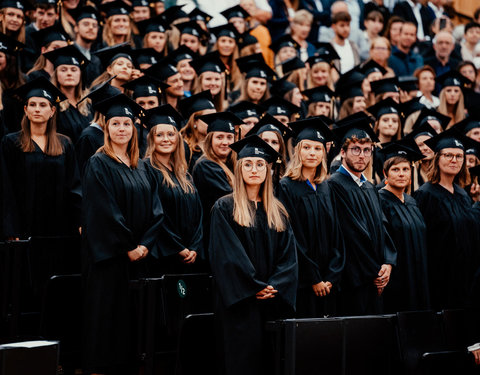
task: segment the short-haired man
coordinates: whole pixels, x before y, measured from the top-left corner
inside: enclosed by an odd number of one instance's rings
[[[416,69],[424,65],[422,56],[412,51],[412,48],[417,39],[417,28],[415,24],[411,22],[404,22],[401,27],[398,44],[392,47],[392,52],[387,64],[392,68],[397,76],[412,76]]]
[[[461,50],[462,60],[467,61],[473,61],[475,55],[474,52],[475,48],[480,41],[480,24],[475,22],[470,22],[465,25],[464,32],[464,41],[461,46]]]
[[[357,46],[348,39],[350,34],[350,26],[351,18],[348,12],[340,12],[333,15],[331,28],[333,29],[335,35],[331,42],[330,42],[340,57],[340,69],[341,75],[360,63],[360,58]]]
[[[424,63],[432,67],[435,71],[437,77],[451,70],[455,70],[460,61],[452,56],[451,55],[454,50],[455,46],[454,36],[450,33],[442,30],[437,33],[433,40],[434,55],[429,57],[425,58]]]

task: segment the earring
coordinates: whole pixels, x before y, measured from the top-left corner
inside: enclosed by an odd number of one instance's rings
[[[194,129],[198,128],[196,127],[198,126],[194,125]]]
[[[385,179],[384,181],[385,185],[388,185],[388,179]]]

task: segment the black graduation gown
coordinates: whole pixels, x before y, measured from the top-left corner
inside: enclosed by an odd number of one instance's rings
[[[74,144],[76,144],[83,130],[88,127],[93,117],[90,113],[86,116],[81,114],[78,109],[71,105],[64,111],[59,111],[57,119],[57,132],[65,135],[69,137]]]
[[[182,189],[174,173],[168,173],[175,184],[173,188],[167,185],[161,171],[151,165],[150,159],[146,159],[146,164],[156,177],[158,186],[158,192],[165,215],[156,245],[158,249],[158,254],[164,257],[159,260],[159,270],[161,275],[165,274],[192,273],[198,269],[200,258],[204,256],[203,251],[202,205],[197,191],[190,193],[185,193]],[[178,253],[186,248],[197,252],[197,257],[196,262],[192,265],[187,265],[182,263]]]
[[[376,289],[374,282],[383,264],[396,265],[396,249],[389,235],[386,231],[386,220],[381,207],[378,192],[375,187],[368,180],[360,188],[351,177],[336,171],[327,182],[331,189],[338,221],[343,233],[346,250],[346,260],[342,278],[341,309],[343,314],[361,315],[381,312],[381,300],[376,297]]]
[[[297,262],[294,237],[290,224],[283,233],[269,228],[262,203],[258,203],[255,212],[255,223],[253,227],[243,227],[233,221],[233,196],[229,195],[218,200],[212,210],[211,226],[216,229],[210,233],[209,257],[217,289],[217,315],[223,331],[223,342],[225,357],[226,374],[266,375],[272,371],[272,367],[268,368],[268,349],[265,344],[264,324],[269,319],[288,317],[294,310],[297,285]],[[255,294],[264,289],[269,284],[279,291],[275,297],[268,300],[257,300]]]
[[[24,115],[23,103],[16,99],[12,94],[13,90],[4,90],[2,96],[3,110],[4,122],[6,129],[6,133],[11,133],[19,131],[21,128],[21,122]]]
[[[133,362],[133,350],[135,346],[135,336],[132,336],[133,327],[138,318],[132,316],[129,300],[129,280],[146,276],[149,257],[157,255],[154,250],[163,217],[163,210],[156,191],[157,187],[155,178],[141,160],[134,170],[102,153],[96,153],[87,163],[83,180],[83,252],[85,291],[84,315],[85,319],[84,334],[84,372],[109,373],[128,368]],[[142,244],[152,252],[145,259],[130,263],[127,252]]]
[[[185,159],[189,160],[189,173],[193,173],[194,165],[195,167],[196,163],[203,154],[204,153],[200,150],[201,151],[194,150],[193,152],[189,147],[188,149],[190,153],[190,157]]]
[[[3,234],[8,237],[52,236],[71,235],[77,232],[80,225],[80,212],[82,195],[79,175],[73,146],[67,137],[60,136],[64,151],[60,156],[47,156],[36,143],[34,152],[23,152],[19,146],[20,132],[7,134],[2,140],[0,149],[2,192],[3,206],[2,204],[4,223]]]
[[[100,147],[104,145],[104,133],[102,129],[98,124],[92,124],[83,130],[76,144],[75,143],[75,148],[80,175],[83,176],[84,169],[88,160]]]
[[[345,261],[345,249],[342,235],[337,221],[329,187],[326,182],[318,185],[315,190],[304,181],[295,181],[288,177],[284,177],[280,182],[278,189],[278,197],[287,209],[296,240],[299,271],[299,292],[297,296],[297,303],[296,316],[300,318],[307,317],[321,317],[335,314],[335,291],[338,290],[341,275]],[[322,281],[330,281],[334,287],[327,297],[316,297],[311,286]]]
[[[393,241],[397,250],[397,266],[392,271],[389,283],[383,292],[385,312],[392,313],[400,311],[408,311],[425,310],[430,308],[428,285],[427,260],[426,226],[422,215],[416,204],[415,199],[404,193],[404,204],[395,195],[386,189],[381,189],[379,194],[383,211],[388,221],[387,230]]]
[[[417,204],[424,217],[427,229],[428,267],[429,283],[431,298],[432,308],[436,310],[455,308],[464,308],[472,282],[474,274],[479,264],[479,256],[480,248],[478,244],[478,226],[471,200],[464,190],[455,184],[453,194],[438,184],[427,182],[414,193]]]

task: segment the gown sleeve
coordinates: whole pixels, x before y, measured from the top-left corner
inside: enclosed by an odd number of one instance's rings
[[[81,213],[82,197],[81,182],[73,144],[68,140],[65,141],[65,157],[66,163],[65,167],[66,173],[66,184],[68,204],[71,210],[71,219],[75,229],[81,225]]]

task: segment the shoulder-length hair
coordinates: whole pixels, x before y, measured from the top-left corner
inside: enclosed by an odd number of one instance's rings
[[[221,112],[225,110],[228,106],[228,101],[224,98],[226,98],[225,90],[226,92],[225,77],[225,73],[220,73],[221,77],[221,88],[219,93],[213,96],[213,102],[217,111],[217,112]],[[193,94],[197,94],[203,91],[202,86],[202,82],[206,74],[202,73],[200,75],[196,75],[193,82],[192,89]]]
[[[301,69],[296,69],[287,77],[287,81],[294,83],[300,90],[301,91],[305,91],[306,87],[304,76],[305,78],[307,74],[307,69],[305,68],[299,68]]]
[[[340,120],[349,116],[353,114],[353,109],[354,99],[356,98],[348,98],[342,103],[339,111],[338,120]]]
[[[174,128],[177,144],[175,151],[171,154],[170,163],[173,172],[180,185],[181,189],[186,193],[194,193],[195,189],[193,185],[187,177],[188,164],[185,159],[185,151],[183,145],[183,139],[175,126],[171,126]],[[174,188],[176,186],[166,166],[161,163],[155,150],[155,137],[158,124],[149,131],[147,138],[147,149],[145,155],[146,158],[150,158],[151,165],[162,173],[163,179],[163,183],[170,188]]]
[[[133,120],[132,122],[132,137],[129,142],[127,148],[127,152],[130,162],[131,168],[136,168],[138,165],[139,156],[138,139],[137,131]],[[122,162],[117,156],[114,151],[111,140],[109,132],[109,127],[111,120],[110,118],[105,124],[104,133],[104,145],[97,150],[97,152],[102,152],[106,154],[106,155],[120,163]]]
[[[307,89],[308,89],[316,87],[312,77],[312,72],[314,69],[318,69],[322,67],[324,67],[328,68],[329,74],[328,73],[327,84],[326,84],[330,89],[334,90],[333,80],[331,72],[332,72],[332,67],[329,63],[322,61],[313,65],[308,69],[307,74],[307,85],[306,83]]]
[[[251,100],[248,95],[247,90],[248,83],[251,79],[256,77],[250,77],[252,78],[245,79],[242,84],[240,90],[240,95],[238,99],[234,102],[248,101],[251,102]],[[260,100],[259,102],[261,103],[270,98],[270,94],[268,86],[268,80],[267,82],[266,89],[264,94]]]
[[[441,174],[439,166],[439,160],[441,156],[441,152],[436,152],[432,161],[431,161],[429,169],[427,173],[427,177],[429,181],[433,184],[437,184],[440,182]],[[461,169],[453,181],[462,187],[462,188],[469,184],[470,179],[470,175],[468,170],[466,167],[465,156],[465,152],[463,152],[464,156],[464,160]]]
[[[169,35],[166,31],[165,36],[165,43],[162,53],[161,51],[161,56],[167,56],[168,52],[169,36]],[[146,33],[142,41],[142,44],[143,48],[151,48],[148,43],[148,34],[150,33]]]
[[[197,152],[203,151],[201,144],[201,140],[195,127],[195,123],[199,116],[205,115],[205,110],[203,110],[194,112],[190,117],[186,125],[180,130],[180,133],[192,152],[196,151]]]
[[[226,162],[221,161],[218,157],[213,150],[212,145],[212,139],[215,132],[211,132],[207,134],[204,143],[204,152],[202,156],[201,156],[199,160],[204,159],[210,160],[220,165],[220,166],[225,173],[228,181],[231,186],[233,186],[234,176],[232,172],[228,166],[233,166],[233,153],[231,152],[228,157]]]
[[[264,209],[266,214],[269,228],[273,229],[279,232],[285,231],[287,227],[288,213],[280,201],[274,197],[271,171],[271,167],[267,163],[265,181],[261,184],[260,192]],[[248,198],[247,192],[243,178],[242,171],[243,159],[239,159],[235,165],[235,178],[233,188],[233,197],[234,201],[233,214],[234,221],[244,227],[253,227],[255,224],[255,211],[251,201]]]
[[[454,106],[454,116],[453,123],[447,127],[447,129],[454,125],[453,124],[457,123],[461,121],[466,117],[465,113],[464,98],[463,93],[460,89],[460,96],[458,102]],[[448,116],[448,111],[446,99],[445,89],[444,87],[441,91],[439,96],[440,104],[437,110],[440,113]]]
[[[77,103],[81,99],[88,94],[88,90],[83,89],[82,84],[83,71],[81,71],[81,76],[79,84],[75,88],[74,95],[75,93],[75,100]],[[89,102],[86,100],[84,100],[76,107],[83,116],[88,116],[89,112]],[[59,68],[55,69],[51,79],[51,81],[55,86],[61,90],[60,85],[58,81],[58,77],[57,73],[58,69]],[[59,104],[59,110],[62,112],[67,110],[70,106],[69,100],[65,100]]]
[[[47,60],[43,54],[41,54],[37,59],[34,64],[32,68],[27,72],[27,75],[31,74],[32,72],[39,71],[43,70],[45,68],[47,61]]]
[[[237,65],[236,60],[239,56],[238,45],[235,40],[236,45],[234,50],[232,54],[228,58],[226,65],[228,70],[229,76],[229,82],[231,86],[231,91],[238,90],[241,85],[243,80],[242,74],[239,69]],[[213,46],[212,51],[218,51],[218,39]]]
[[[396,134],[392,137],[392,140],[400,140],[402,137],[402,125],[400,116],[397,113],[398,122],[398,126]],[[379,120],[381,117],[380,115],[380,118],[375,121],[374,129],[373,129],[376,135],[378,136],[379,134]]]
[[[6,66],[4,70],[0,72],[0,80],[4,89],[13,89],[17,88],[21,86],[25,83],[25,79],[23,74],[20,71],[17,57],[16,56],[5,53],[6,59]]]
[[[116,16],[117,15],[113,15],[106,20],[104,28],[103,27],[102,39],[107,45],[108,46],[114,46],[115,44],[114,36],[111,29],[112,19],[112,18]],[[130,26],[127,34],[124,42],[128,42],[134,49],[135,47],[133,36],[132,29],[134,25],[130,16],[128,15],[129,22]]]
[[[5,23],[3,22],[5,15],[5,9],[7,8],[4,8],[0,9],[0,17],[1,15],[0,28],[1,32],[24,44],[26,40],[25,36],[25,32],[26,16],[24,11],[23,22],[23,23],[18,31],[14,33],[8,30],[7,29]]]
[[[301,148],[305,142],[302,139],[294,148],[294,152],[290,161],[288,165],[284,176],[289,177],[293,180],[298,181],[306,181],[306,179],[302,172],[303,168],[303,164],[301,158],[300,152]],[[322,143],[323,155],[323,159],[321,163],[317,166],[315,173],[314,180],[310,182],[317,184],[319,184],[326,180],[328,175],[327,160],[327,154],[325,149]]]

